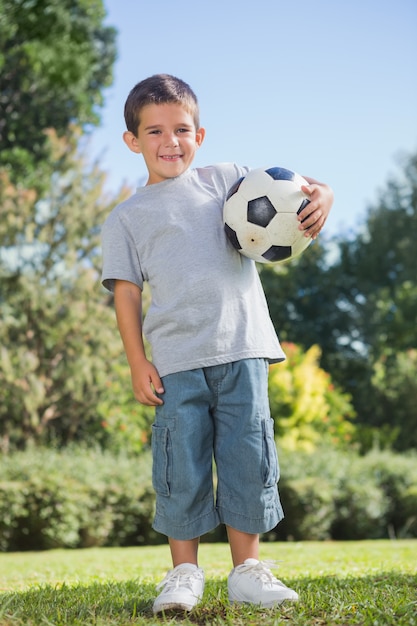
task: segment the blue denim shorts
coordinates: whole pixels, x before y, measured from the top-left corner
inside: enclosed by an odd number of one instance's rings
[[[197,538],[222,523],[242,532],[257,534],[273,529],[283,517],[277,486],[279,470],[272,420],[270,416],[268,397],[268,363],[263,359],[247,359],[230,363],[176,373],[163,377],[164,404],[156,409],[155,421],[152,428],[153,484],[156,494],[156,509],[153,528],[173,539],[184,540]]]

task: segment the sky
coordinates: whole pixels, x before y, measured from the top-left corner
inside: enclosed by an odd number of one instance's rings
[[[355,232],[365,220],[367,209],[376,204],[389,179],[401,175],[401,157],[417,152],[417,2],[413,0],[350,0],[344,3],[333,0],[261,0],[241,2],[237,0],[174,0],[103,0],[107,15],[105,23],[117,29],[118,58],[115,65],[113,86],[105,90],[101,126],[94,131],[90,144],[91,154],[108,174],[107,188],[115,194],[124,183],[134,188],[146,183],[146,171],[142,157],[130,152],[121,139],[124,129],[123,107],[129,91],[137,82],[155,73],[172,73],[189,83],[199,99],[202,126],[206,129],[206,137],[193,164],[198,167],[228,161],[252,167],[281,166],[332,185],[336,200],[325,227],[329,234]]]

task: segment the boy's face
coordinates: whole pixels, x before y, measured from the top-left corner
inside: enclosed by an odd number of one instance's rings
[[[196,129],[192,115],[181,105],[174,103],[167,103],[163,104],[148,104],[141,111],[137,136],[127,130],[123,137],[130,150],[143,155],[149,174],[147,185],[156,183],[179,176],[189,168],[194,158],[197,149],[201,144],[204,138],[205,132],[204,128]]]

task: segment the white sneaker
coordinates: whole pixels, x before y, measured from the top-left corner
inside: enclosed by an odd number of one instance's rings
[[[153,613],[156,614],[163,611],[191,611],[197,603],[201,600],[204,589],[204,571],[193,564],[185,563],[177,566],[172,570],[169,571],[163,581],[157,585],[157,590],[163,589],[155,600],[153,606]]]
[[[268,566],[273,563],[258,561],[257,559],[249,558],[243,564],[236,567],[232,570],[228,578],[228,587],[229,601],[232,603],[251,603],[266,608],[270,608],[280,604],[286,600],[293,601],[298,601],[298,594],[293,590],[287,587],[273,575]]]

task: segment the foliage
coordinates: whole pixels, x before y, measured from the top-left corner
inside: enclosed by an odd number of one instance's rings
[[[352,451],[342,451],[324,446],[313,452],[293,452],[282,450],[280,454],[281,476],[279,487],[286,519],[267,535],[270,540],[281,539],[311,540],[316,539],[371,539],[389,537],[394,538],[417,537],[417,498],[416,470],[417,456],[412,453],[402,455],[376,449],[361,457]]]
[[[105,13],[102,0],[0,0],[0,167],[5,167],[14,183],[23,180],[30,181],[29,186],[38,188],[50,171],[48,163],[51,159],[45,131],[52,128],[60,136],[66,135],[69,124],[75,121],[82,126],[99,123],[99,108],[103,103],[102,90],[112,83],[112,67],[116,56],[114,27],[104,26]]]
[[[104,545],[125,545],[149,542],[156,536],[149,525],[153,509],[153,494],[151,483],[149,454],[143,453],[140,459],[130,459],[93,450],[69,447],[65,453],[40,449],[3,457],[1,461],[0,506],[0,550],[38,550],[61,547],[71,548]]]
[[[97,435],[96,441],[100,442],[105,449],[126,454],[137,454],[150,443],[151,427],[154,414],[154,408],[138,404],[133,395],[129,367],[125,361],[119,360],[111,363],[106,382],[106,388],[97,405],[97,412],[101,419],[100,423],[102,430],[101,436]]]
[[[392,349],[386,349],[374,364],[372,382],[375,393],[376,404],[375,408],[376,414],[376,420],[380,423],[391,422],[391,430],[394,434],[396,446],[403,450],[412,447],[417,448],[417,432],[415,428],[410,428],[412,418],[416,416],[417,398],[417,348],[395,353]]]
[[[121,358],[122,346],[115,329],[114,315],[99,284],[100,248],[100,227],[115,200],[106,199],[103,192],[104,176],[95,165],[88,171],[83,157],[77,149],[78,134],[74,132],[70,141],[49,136],[57,167],[43,200],[35,201],[36,194],[14,187],[4,171],[0,180],[1,245],[0,250],[0,419],[0,435],[3,449],[26,445],[28,441],[46,442],[52,440],[60,444],[76,439],[93,439],[100,426],[100,418],[96,406],[102,398],[113,361]]]
[[[165,538],[152,530],[154,503],[151,470],[151,454],[149,448],[132,457],[78,446],[69,446],[63,450],[35,448],[0,457],[0,550],[9,551],[100,546],[123,546],[165,542]],[[265,536],[265,540],[316,540],[331,539],[404,538],[417,536],[417,457],[411,454],[402,456],[387,452],[374,451],[362,457],[354,453],[322,447],[312,453],[280,451],[281,466],[280,493],[286,517],[277,527]],[[204,537],[206,541],[223,539],[223,527]]]
[[[415,278],[417,259],[417,154],[403,158],[401,175],[389,181],[380,193],[378,204],[368,209],[366,219],[357,232],[315,242],[301,257],[288,264],[261,267],[260,271],[275,327],[282,340],[294,342],[306,350],[317,344],[321,349],[320,366],[330,373],[335,384],[351,397],[356,415],[356,436],[365,451],[375,442],[401,450],[416,446],[415,425],[417,404],[411,400],[414,392],[403,364],[417,347],[415,324],[417,317],[417,288]],[[387,378],[393,374],[399,389],[397,394]],[[394,366],[394,353],[402,354]]]
[[[414,329],[415,320],[417,316],[417,304],[415,282],[415,269],[417,261],[417,250],[415,244],[415,237],[417,233],[417,154],[404,165],[403,179],[389,180],[385,188],[380,194],[379,204],[369,209],[365,227],[354,240],[341,242],[341,253],[339,269],[350,285],[346,305],[356,311],[356,321],[362,342],[367,354],[376,357],[384,350],[388,343],[397,350],[403,350],[414,346],[416,341]]]
[[[417,264],[417,249],[415,243],[417,232],[417,154],[405,161],[402,177],[388,182],[385,189],[381,192],[378,205],[369,210],[365,227],[353,241],[346,241],[341,244],[338,268],[345,285],[344,307],[350,312],[355,328],[355,335],[351,334],[349,342],[355,346],[356,355],[342,371],[345,389],[353,391],[355,407],[362,422],[379,430],[384,429],[388,440],[400,451],[416,445],[414,422],[417,415],[415,403],[406,419],[401,405],[406,395],[399,396],[400,402],[387,402],[381,392],[381,368],[388,350],[392,353],[404,353],[417,348],[417,337],[415,331],[415,321],[417,317],[417,291],[415,283],[415,268]]]
[[[271,265],[263,265],[259,267],[261,280],[266,294],[271,315],[276,331],[282,341],[294,343],[301,346],[306,350],[315,345],[319,345],[324,355],[334,348],[348,331],[350,321],[348,315],[344,315],[344,310],[336,305],[343,285],[339,275],[332,267],[337,255],[337,243],[332,240],[322,237],[312,243],[302,255],[286,263]]]
[[[319,346],[313,346],[304,353],[294,344],[283,344],[287,357],[286,361],[270,366],[269,390],[271,413],[275,421],[276,433],[281,447],[290,450],[302,449],[312,450],[324,442],[337,446],[346,445],[352,438],[354,427],[350,420],[354,415],[348,396],[334,386],[328,373],[319,367],[320,351]]]

